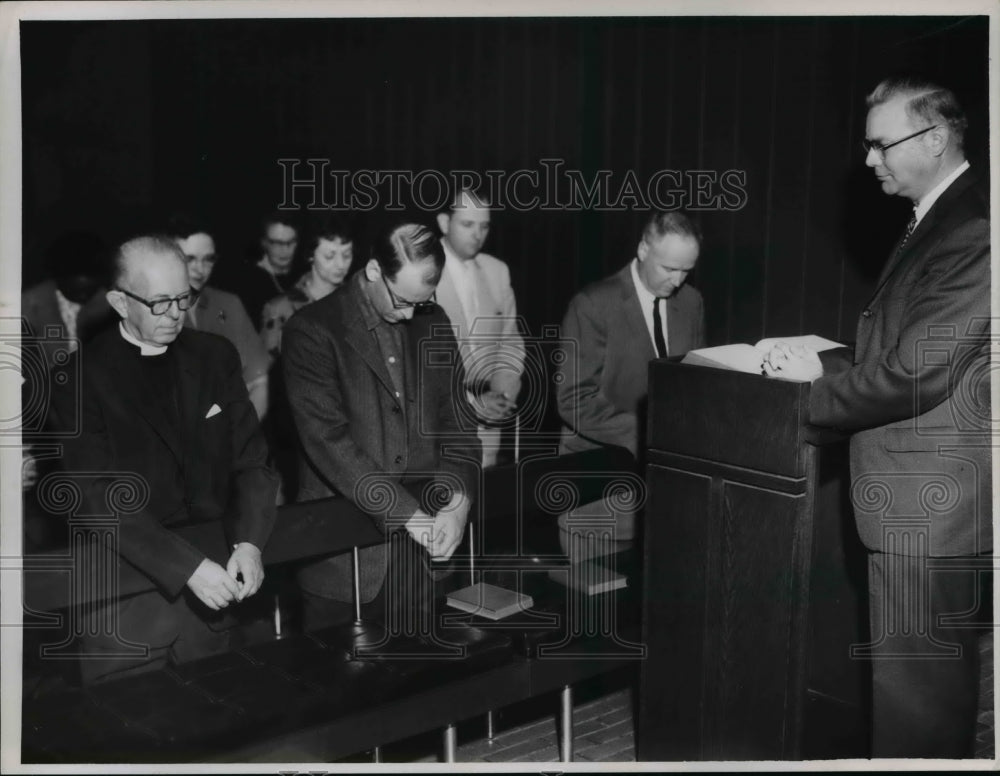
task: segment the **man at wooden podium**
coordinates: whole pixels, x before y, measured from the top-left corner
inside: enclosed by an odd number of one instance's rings
[[[810,423],[851,431],[852,498],[859,533],[870,554],[871,645],[854,654],[871,657],[873,674],[873,756],[970,758],[974,752],[979,668],[978,629],[968,627],[976,612],[990,612],[979,595],[990,590],[991,577],[982,561],[992,551],[990,445],[989,315],[990,271],[989,205],[982,171],[969,167],[963,148],[966,119],[952,91],[913,77],[883,80],[867,98],[866,159],[885,193],[913,201],[913,216],[884,268],[875,291],[860,318],[853,357],[838,358],[778,343],[762,365],[771,376],[811,379]]]

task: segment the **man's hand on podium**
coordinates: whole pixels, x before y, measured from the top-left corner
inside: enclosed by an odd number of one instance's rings
[[[762,372],[768,376],[813,382],[823,374],[823,367],[817,352],[813,349],[798,345],[791,345],[779,341],[765,356],[762,363]]]

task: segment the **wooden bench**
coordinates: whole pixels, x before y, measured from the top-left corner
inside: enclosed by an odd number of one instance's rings
[[[635,587],[599,599],[610,608],[596,628],[572,614],[586,608],[563,587],[548,580],[547,570],[566,565],[565,557],[511,552],[511,547],[489,542],[477,561],[514,574],[537,601],[533,609],[497,623],[438,606],[438,635],[445,642],[458,626],[475,625],[481,635],[457,656],[452,649],[428,655],[429,645],[395,637],[389,651],[397,658],[358,659],[350,648],[350,627],[336,627],[246,647],[227,654],[103,684],[23,698],[22,756],[26,762],[72,762],[329,761],[441,726],[452,731],[457,722],[554,689],[563,689],[565,734],[571,726],[571,685],[581,679],[618,668],[643,656],[638,640],[638,597]],[[540,483],[562,475],[570,484],[577,479],[579,504],[599,496],[610,479],[634,465],[629,456],[601,451],[558,458],[548,456],[486,471],[481,525],[509,526],[510,522],[554,521],[551,508],[533,498]],[[275,531],[264,553],[265,563],[276,564],[343,551],[384,539],[368,518],[344,500],[331,499],[282,507]],[[71,612],[67,599],[73,558],[54,554],[25,559],[25,604],[36,612]],[[191,541],[215,558],[226,550],[218,524],[201,524],[179,529]],[[145,576],[123,565],[119,589],[125,594],[152,588]],[[632,573],[629,582],[635,586],[640,574]]]

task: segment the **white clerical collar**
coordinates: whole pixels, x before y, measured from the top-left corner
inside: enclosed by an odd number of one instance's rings
[[[168,345],[151,345],[141,342],[130,334],[126,329],[123,321],[119,321],[119,330],[122,337],[131,344],[138,347],[142,356],[153,356],[162,354],[167,351]]]
[[[965,161],[926,195],[921,200],[915,207],[914,212],[918,224],[936,201],[953,182],[964,172],[970,168],[969,161]]]

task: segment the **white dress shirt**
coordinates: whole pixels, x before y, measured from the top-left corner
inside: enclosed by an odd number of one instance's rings
[[[634,284],[648,333],[653,344],[654,354],[656,350],[655,337],[653,327],[653,313],[656,297],[644,286],[637,272],[638,259],[634,259],[630,266],[632,280]],[[664,341],[667,345],[667,349],[669,354],[669,340],[667,334],[667,324],[666,299],[660,308],[661,328]]]

